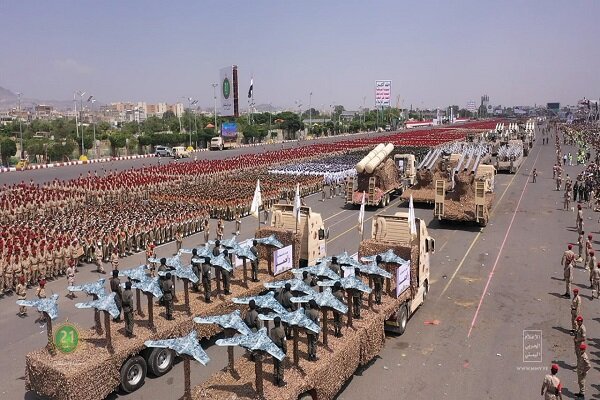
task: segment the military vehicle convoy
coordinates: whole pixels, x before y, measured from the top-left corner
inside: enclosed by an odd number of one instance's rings
[[[504,145],[499,148],[495,163],[497,171],[505,171],[514,174],[523,162],[524,150],[523,142],[518,139],[511,139]]]

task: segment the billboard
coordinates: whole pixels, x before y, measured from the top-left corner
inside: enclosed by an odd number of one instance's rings
[[[237,75],[237,66],[233,66],[225,67],[220,70],[220,97],[221,103],[220,112],[221,116],[237,117],[239,116],[238,107],[238,98]]]
[[[410,260],[404,264],[397,267],[396,274],[396,297],[398,297],[406,290],[410,287]]]
[[[274,275],[280,274],[293,268],[293,254],[292,245],[291,245],[275,250],[273,254]]]
[[[377,80],[375,83],[375,107],[391,107],[391,88],[392,80]]]
[[[476,103],[475,100],[469,100],[467,103],[466,109],[470,112],[474,113],[477,109]]]
[[[222,136],[224,137],[237,138],[237,123],[233,122],[223,122],[222,125]]]
[[[560,103],[556,102],[552,102],[554,103],[547,103],[547,109],[557,111],[559,111],[560,107]]]

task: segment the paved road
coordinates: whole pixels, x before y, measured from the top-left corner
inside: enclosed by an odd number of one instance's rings
[[[563,291],[559,261],[566,242],[576,240],[576,234],[564,229],[574,225],[574,213],[560,211],[560,193],[552,191],[551,168],[553,164],[553,146],[536,145],[517,175],[497,175],[497,201],[490,224],[482,231],[457,225],[439,225],[436,221],[429,222],[430,232],[436,239],[437,253],[433,258],[430,300],[411,318],[406,334],[400,337],[389,337],[384,350],[369,368],[358,372],[339,395],[339,399],[394,399],[404,392],[417,399],[488,399],[537,397],[545,369],[553,359],[565,367],[574,365],[572,338],[564,332],[569,328],[569,302],[555,295]],[[15,317],[16,307],[10,298],[0,301],[0,334],[3,357],[0,361],[0,370],[9,371],[0,377],[1,399],[20,399],[23,395],[24,353],[45,345],[45,329],[33,323],[33,317],[22,320]],[[343,199],[337,198],[321,203],[316,195],[307,199],[307,204],[322,213],[331,232],[328,249],[332,254],[345,250],[356,252],[359,241],[356,225],[357,211],[343,209]],[[183,392],[183,367],[179,364],[163,378],[149,379],[140,390],[129,396],[112,396],[134,399],[177,398],[173,395]],[[543,363],[523,363],[523,333],[525,329],[542,330]],[[226,364],[226,352],[210,345],[208,351],[212,361],[206,368],[192,363],[192,384],[198,384]],[[92,323],[89,314],[76,311],[68,299],[61,297],[61,317],[86,325]],[[577,390],[575,372],[562,367],[560,374],[568,396]],[[599,341],[591,340],[593,368],[587,381],[599,383],[598,372]],[[243,220],[242,238],[251,237],[257,222],[250,217]],[[600,319],[588,311],[596,319],[586,322],[590,338],[598,337]],[[139,254],[122,261],[123,268],[139,265],[144,255]],[[78,283],[96,279],[87,266],[77,276]],[[540,173],[537,184],[527,183],[528,175],[534,164]],[[62,280],[50,283],[50,288],[64,295],[66,283]],[[417,216],[431,221],[431,209],[416,209]],[[159,255],[172,253],[174,245],[165,245],[159,249]],[[198,236],[185,239],[184,247],[201,242]],[[575,283],[585,283],[584,272],[577,270]],[[598,398],[598,386],[587,391],[590,398]],[[440,320],[440,325],[424,325],[424,321]],[[388,206],[390,213],[397,209],[397,201]],[[584,312],[593,308],[586,297]],[[370,218],[365,223],[367,237],[370,232]],[[33,393],[27,393],[24,398],[37,399]],[[595,218],[587,222],[596,230]],[[374,210],[367,210],[367,219],[374,215]],[[567,171],[573,177],[577,167]],[[227,232],[233,231],[229,223]]]

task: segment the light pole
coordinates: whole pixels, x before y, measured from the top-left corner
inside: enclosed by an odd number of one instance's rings
[[[211,86],[213,87],[214,107],[214,125],[215,133],[219,132],[218,131],[217,126],[217,102],[216,89],[218,86],[218,84],[216,83],[212,83]]]
[[[74,94],[74,103],[75,109],[76,127],[77,137],[79,137],[78,120],[77,110],[76,105],[76,98],[75,96],[76,94],[80,96],[80,112],[84,111],[83,110],[83,96],[84,96],[86,92],[84,91],[75,91]],[[84,152],[83,132],[83,128],[82,126],[81,135],[81,150],[80,155],[83,156]],[[83,118],[83,114],[82,112],[82,116]]]
[[[309,134],[312,128],[312,90],[309,94]]]
[[[22,124],[21,105],[21,101],[22,93],[18,92],[20,93],[17,93],[18,99],[18,116],[19,120],[20,140],[20,159],[24,159],[24,154]]]
[[[96,99],[92,96],[90,96],[87,101],[92,103],[91,104],[91,112],[93,123],[93,136],[94,156],[96,158],[98,158],[96,140],[96,120],[94,114],[94,110],[93,106],[96,101]]]
[[[192,111],[192,105],[194,105],[198,103],[198,101],[196,100],[194,100],[190,97],[188,97],[189,109],[190,114]],[[192,140],[192,120],[190,117],[189,126],[190,126],[189,133],[189,145],[191,148]]]

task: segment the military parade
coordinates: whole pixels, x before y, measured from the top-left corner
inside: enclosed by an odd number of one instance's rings
[[[179,2],[171,4],[57,2],[8,2],[2,5],[0,82],[0,400],[63,400],[166,399],[198,400],[531,399],[600,399],[600,111],[597,39],[600,2],[556,2],[360,2]]]

